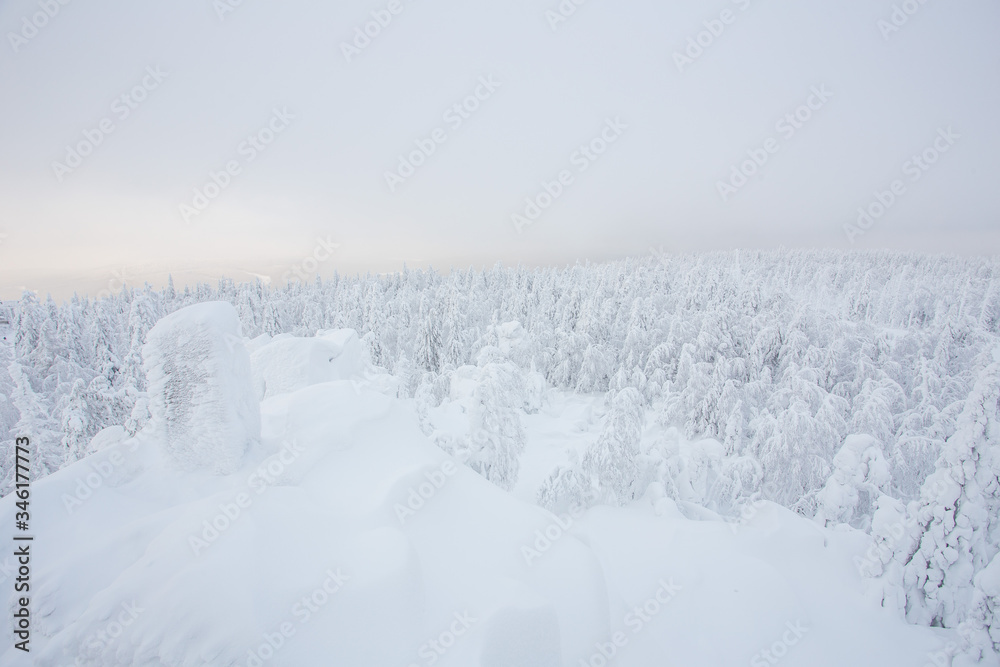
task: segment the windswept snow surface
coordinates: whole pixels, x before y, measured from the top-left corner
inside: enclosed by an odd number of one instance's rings
[[[213,400],[226,400],[242,453],[231,466],[233,449],[219,446],[219,433],[189,419],[184,457],[155,420],[133,438],[116,441],[32,485],[32,653],[15,650],[8,626],[0,665],[371,666],[543,667],[699,665],[875,666],[935,664],[954,632],[913,626],[869,600],[853,560],[869,547],[862,533],[825,529],[771,503],[754,504],[739,523],[686,519],[669,499],[648,497],[625,508],[596,507],[582,514],[559,517],[497,487],[446,455],[423,434],[413,402],[395,399],[392,380],[376,374],[363,360],[353,332],[335,332],[312,339],[256,340],[251,370],[239,361],[249,356],[224,307],[176,312],[165,344],[200,331],[202,362],[189,364],[188,390],[172,393],[174,406],[202,395],[193,388],[211,387]],[[527,454],[525,479],[539,481],[558,460],[531,437]],[[14,494],[0,500],[0,526],[14,526]],[[259,393],[259,438],[243,436],[254,415],[250,392]],[[192,354],[190,346],[174,346],[171,358]]]

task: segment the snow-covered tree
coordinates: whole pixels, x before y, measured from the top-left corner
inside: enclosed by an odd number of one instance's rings
[[[519,369],[507,360],[497,348],[487,347],[479,353],[479,383],[474,392],[473,408],[470,417],[470,454],[466,464],[502,489],[512,490],[517,481],[520,465],[520,456],[525,446],[525,433],[520,417],[520,411],[524,401],[524,385]]]
[[[846,438],[842,447],[833,460],[834,472],[817,495],[818,509],[815,520],[825,525],[840,523],[852,523],[857,516],[863,525],[856,526],[865,529],[871,517],[875,499],[888,489],[890,479],[889,468],[882,453],[882,448],[878,440],[868,434],[853,434]]]
[[[619,391],[612,400],[603,430],[595,443],[588,449],[581,462],[582,473],[591,480],[606,501],[613,504],[624,505],[636,498],[644,489],[638,489],[640,468],[640,442],[644,429],[644,399],[637,389],[628,387]]]
[[[904,558],[903,581],[906,617],[913,623],[956,628],[972,610],[976,577],[1000,552],[1000,404],[1000,362],[994,362],[982,372],[966,403],[957,432],[947,440],[936,470],[924,484],[920,499],[912,504],[908,511],[919,527],[911,553]]]

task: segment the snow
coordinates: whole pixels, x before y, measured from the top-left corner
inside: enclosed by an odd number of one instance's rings
[[[548,415],[529,422],[526,485],[508,494],[444,453],[422,433],[413,401],[395,399],[391,383],[365,369],[352,332],[331,332],[310,340],[282,337],[259,342],[250,360],[232,308],[214,303],[186,308],[160,321],[148,336],[152,422],[132,439],[103,438],[99,451],[33,484],[35,542],[33,665],[326,665],[538,667],[615,664],[621,667],[679,664],[707,666],[758,665],[781,653],[781,665],[922,665],[951,632],[912,626],[865,595],[865,585],[852,561],[869,547],[863,533],[824,528],[772,503],[757,503],[739,524],[684,518],[663,495],[559,517],[529,502],[530,488],[552,471],[559,432],[573,448],[572,423],[594,419],[585,398],[550,398]],[[3,665],[30,664],[6,640],[0,658]],[[0,525],[13,526],[14,496],[0,499]],[[455,398],[469,399],[469,370],[452,388]],[[256,410],[261,377],[265,396]]]

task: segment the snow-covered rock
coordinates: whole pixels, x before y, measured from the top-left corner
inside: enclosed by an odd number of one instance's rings
[[[246,450],[259,439],[260,427],[259,402],[252,389],[249,358],[240,333],[240,323],[235,310],[229,303],[209,302],[186,307],[163,318],[149,331],[143,353],[149,388],[150,428],[159,436],[160,442],[174,464],[185,470],[208,469],[221,475],[237,469]]]
[[[323,332],[312,338],[280,337],[258,346],[251,356],[254,384],[261,400],[285,393],[289,393],[314,384],[336,380],[346,380],[361,374],[364,368],[361,344],[355,331],[346,329]]]

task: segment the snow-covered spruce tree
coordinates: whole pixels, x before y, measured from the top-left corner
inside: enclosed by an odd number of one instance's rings
[[[157,302],[148,286],[146,290],[135,297],[132,302],[128,316],[128,328],[129,348],[124,361],[125,385],[133,391],[145,392],[146,380],[142,364],[142,349],[148,332],[162,316]]]
[[[815,519],[824,525],[847,523],[863,530],[868,530],[875,499],[888,489],[890,481],[889,468],[882,453],[880,442],[868,434],[855,434],[847,436],[842,447],[833,460],[834,471],[817,495],[818,508]]]
[[[594,501],[598,490],[593,484],[591,479],[584,474],[580,467],[578,458],[572,451],[570,464],[557,467],[543,483],[538,492],[536,502],[541,506],[557,514],[561,514],[590,506]]]
[[[958,420],[958,431],[947,440],[935,471],[924,484],[920,499],[911,504],[909,512],[918,526],[918,535],[914,550],[904,562],[902,584],[904,588],[906,617],[911,623],[956,628],[972,610],[975,588],[974,579],[996,556],[1000,548],[1000,362],[994,362],[981,373]]]
[[[29,377],[20,364],[15,361],[8,368],[14,382],[14,389],[11,398],[19,414],[19,418],[13,430],[19,436],[23,435],[29,437],[32,452],[31,473],[33,481],[58,470],[67,461],[62,445],[62,435],[59,424],[52,416],[44,397],[33,390]],[[10,487],[6,487],[3,492],[9,492]]]
[[[584,353],[576,385],[576,391],[584,393],[602,391],[608,386],[608,365],[601,344],[593,344],[588,346]]]
[[[505,358],[498,348],[487,347],[479,352],[478,363],[480,381],[473,394],[473,406],[470,416],[469,458],[466,462],[471,468],[496,485],[508,491],[514,488],[519,474],[520,458],[525,446],[525,433],[520,417],[520,410],[524,402],[524,388],[520,370]]]
[[[417,366],[422,370],[435,373],[441,369],[441,355],[443,347],[439,321],[436,309],[428,304],[426,298],[422,298],[420,308],[420,327],[418,335]]]
[[[645,490],[638,488],[640,480],[640,442],[645,425],[644,398],[636,388],[627,387],[617,392],[614,396],[602,431],[597,441],[589,447],[581,462],[581,472],[591,485],[599,490],[601,500],[610,504],[625,505],[633,500]]]
[[[71,462],[83,458],[87,452],[87,447],[95,432],[92,429],[92,422],[86,400],[86,383],[78,377],[74,383],[68,399],[68,403],[62,412],[62,447],[66,461]]]

